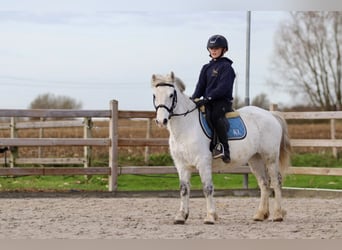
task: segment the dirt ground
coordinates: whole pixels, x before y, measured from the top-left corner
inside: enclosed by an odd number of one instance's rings
[[[216,202],[219,219],[215,225],[204,225],[203,221],[205,214],[205,198],[191,198],[190,203],[190,216],[185,225],[173,225],[173,218],[179,206],[179,198],[153,198],[77,197],[70,198],[66,197],[10,198],[0,198],[0,239],[342,239],[342,198],[283,198],[283,206],[287,211],[287,216],[283,222],[274,222],[270,220],[262,222],[254,222],[252,218],[257,207],[259,198],[251,197],[216,197]]]

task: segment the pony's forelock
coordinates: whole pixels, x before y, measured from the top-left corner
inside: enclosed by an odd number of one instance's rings
[[[152,82],[152,87],[156,87],[157,84],[162,83],[170,83],[170,84],[174,83],[179,89],[182,93],[184,91],[186,87],[183,81],[179,78],[175,76],[173,72],[169,73],[171,74],[164,75],[158,74],[153,74],[151,84]]]

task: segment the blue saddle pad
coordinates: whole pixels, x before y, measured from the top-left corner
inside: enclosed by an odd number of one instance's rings
[[[237,117],[231,117],[226,119],[228,120],[230,127],[228,132],[227,130],[228,139],[231,140],[240,140],[245,138],[247,133],[247,130],[243,121],[241,117],[239,116],[235,116]],[[206,119],[204,114],[201,112],[199,112],[199,120],[202,128],[207,137],[211,139],[213,134],[212,130],[209,125]]]

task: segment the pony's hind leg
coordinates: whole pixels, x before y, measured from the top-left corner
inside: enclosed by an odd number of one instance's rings
[[[206,200],[207,214],[205,220],[204,218],[204,223],[207,224],[214,224],[218,217],[216,213],[215,205],[213,196],[214,192],[214,188],[212,180],[212,176],[211,167],[201,167],[199,168],[199,172],[201,179],[203,188],[203,192],[205,196]]]
[[[178,171],[180,183],[180,197],[181,199],[180,208],[176,215],[174,220],[174,224],[184,224],[187,219],[189,215],[189,206],[190,186],[190,180],[191,174],[190,170],[183,169]]]
[[[281,205],[282,193],[281,189],[282,187],[282,176],[279,170],[278,166],[278,162],[275,162],[267,165],[268,169],[271,180],[271,186],[273,187],[274,191],[274,208],[273,221],[283,221],[284,216],[286,215],[286,211],[282,209]]]
[[[257,180],[260,190],[261,195],[260,200],[259,206],[257,211],[253,218],[254,221],[262,221],[268,218],[269,216],[269,206],[270,184],[270,178],[267,171],[265,164],[260,155],[254,155],[249,162],[251,169]]]

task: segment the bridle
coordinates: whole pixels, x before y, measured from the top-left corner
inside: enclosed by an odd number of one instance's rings
[[[167,106],[163,104],[158,104],[160,105],[156,106],[155,101],[155,94],[153,97],[153,103],[156,110],[157,112],[159,108],[164,108],[170,113],[169,119],[171,115],[172,116],[175,106],[176,108],[177,100],[177,92],[173,84],[165,83],[159,83],[155,86],[158,87],[164,86],[168,87],[172,87],[174,89],[172,103],[171,107],[167,107]]]
[[[182,113],[175,114],[174,111],[175,108],[177,104],[177,92],[174,85],[170,83],[159,83],[154,87],[161,87],[165,86],[167,87],[171,87],[174,89],[172,103],[171,107],[167,107],[167,106],[163,104],[159,104],[158,107],[155,103],[155,96],[153,96],[153,104],[156,110],[157,112],[159,108],[164,108],[168,111],[169,115],[169,119],[174,116],[185,116],[190,113],[197,109],[197,106],[196,106],[192,109]]]

